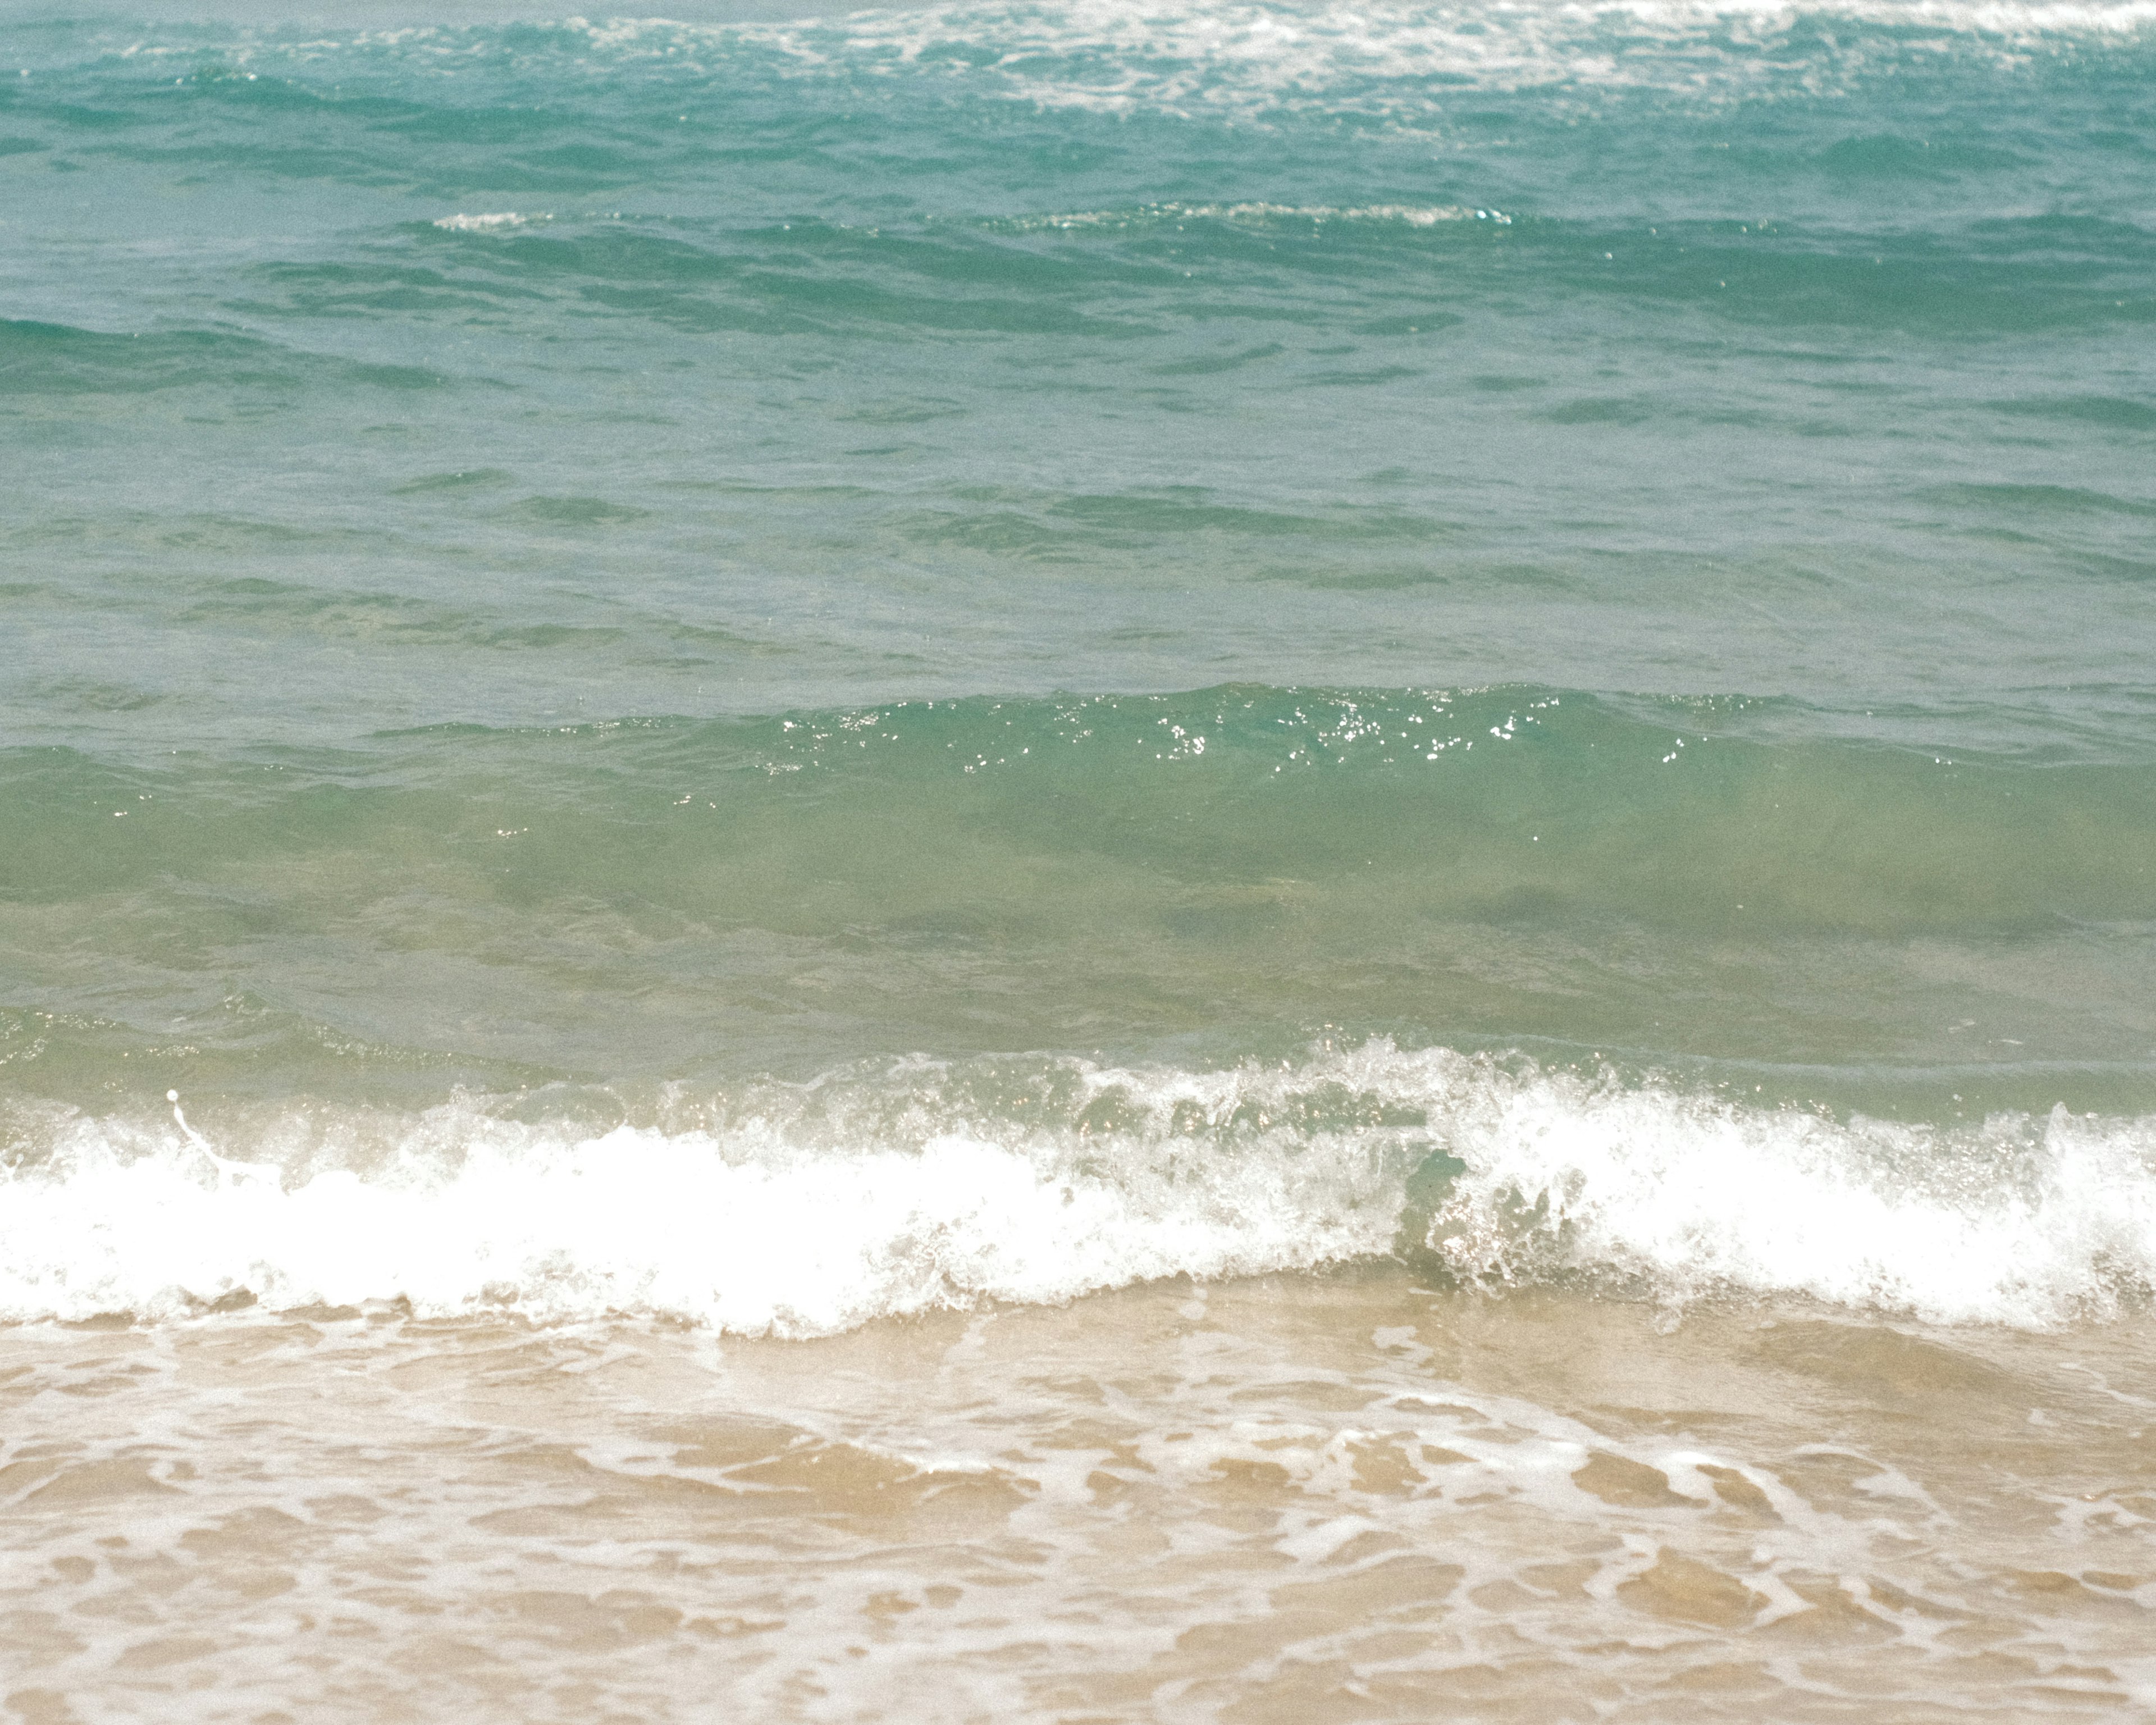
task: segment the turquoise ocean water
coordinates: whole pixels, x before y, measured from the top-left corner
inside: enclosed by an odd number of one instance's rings
[[[1204,1167],[1204,1245],[1034,1269],[1044,1289],[1428,1247],[1419,1204],[1573,1204],[1563,1272],[1816,1292],[1953,1316],[2046,1321],[2145,1290],[2156,1244],[2156,28],[2138,6],[1158,6],[1085,3],[661,20],[278,13],[205,19],[15,8],[0,33],[0,1098],[8,1162],[58,1209],[9,1265],[6,1308],[24,1317],[254,1294],[390,1297],[417,1273],[369,1258],[331,1287],[254,1219],[205,1224],[186,1262],[128,1260],[66,1198],[93,1165],[198,1186],[204,1143],[302,1192],[321,1173],[434,1191],[480,1140],[547,1166],[613,1132],[712,1168],[832,1168],[960,1137],[1152,1216],[1164,1169]],[[1690,1132],[1827,1205],[1851,1182],[1934,1242],[1937,1271],[1783,1246],[1766,1206],[1727,1254],[1642,1234],[1623,1216],[1713,1208],[1647,1147]],[[541,1230],[548,1304],[770,1312],[711,1262],[583,1260],[567,1219]],[[1969,1228],[2002,1230],[2040,1286],[1958,1281]],[[1361,1204],[1351,1225],[1296,1183],[1325,1158]],[[1246,1239],[1237,1181],[1290,1218]],[[882,1308],[833,1292],[805,1328]],[[1659,1109],[1630,1149],[1598,1121]],[[480,1291],[461,1271],[430,1283],[445,1309]],[[968,1260],[937,1288],[1004,1287]]]
[[[578,18],[516,0],[0,0],[0,1711],[26,1725],[705,1725],[721,1718],[818,1725],[1932,1725],[2156,1716],[2156,3],[1091,0]]]

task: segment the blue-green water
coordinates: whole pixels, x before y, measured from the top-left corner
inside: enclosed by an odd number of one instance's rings
[[[1203,1251],[1102,1257],[1033,1281],[946,1266],[946,1289],[1057,1293],[1131,1276],[1432,1250],[1430,1183],[1496,1209],[1553,1192],[1603,1222],[1562,1245],[1581,1266],[2040,1322],[2146,1287],[2156,1245],[2156,24],[2139,6],[1122,6],[1081,3],[664,23],[379,13],[194,23],[13,7],[0,28],[0,1121],[11,1163],[63,1187],[85,1158],[208,1179],[192,1144],[275,1166],[295,1194],[326,1170],[394,1183],[506,1133],[542,1161],[616,1127],[711,1158],[911,1155],[954,1132],[1154,1216],[1162,1168],[1205,1158]],[[1887,1274],[1866,1247],[1804,1276],[1757,1241],[1699,1266],[1621,1219],[1683,1200],[1652,1147],[1686,1142],[1695,1172],[1747,1156],[1887,1194],[1941,1269]],[[383,1260],[327,1293],[249,1219],[198,1266],[136,1272],[50,1219],[4,1297],[18,1313],[136,1307],[285,1277],[291,1298],[394,1295]],[[2037,1294],[1956,1281],[1975,1217],[2051,1267]],[[1219,1193],[1235,1168],[1309,1226],[1256,1230]]]
[[[1119,0],[548,21],[526,0],[0,0],[0,1710],[31,1725],[78,1722],[1127,1725],[2088,1720],[2156,1710],[2156,0],[1856,0],[1848,5]]]

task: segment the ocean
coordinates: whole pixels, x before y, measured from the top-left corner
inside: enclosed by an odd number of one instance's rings
[[[22,1722],[2015,1722],[2156,1714],[2156,4],[2025,0],[968,0],[861,11],[701,4],[670,19],[385,0],[6,0],[0,66],[0,1704]]]

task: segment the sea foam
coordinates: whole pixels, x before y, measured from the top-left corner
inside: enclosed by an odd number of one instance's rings
[[[1488,1289],[1553,1281],[1667,1302],[1791,1293],[1937,1320],[2042,1327],[2113,1312],[2156,1284],[2156,1121],[2051,1115],[1945,1128],[1759,1107],[1695,1090],[1378,1041],[1291,1061],[1199,1071],[1039,1060],[1024,1111],[983,1104],[977,1075],[921,1060],[801,1086],[765,1084],[680,1118],[593,1129],[473,1096],[360,1129],[326,1108],[249,1123],[249,1142],[195,1130],[176,1107],[170,1125],[52,1111],[13,1120],[14,1167],[0,1194],[0,1314],[14,1320],[183,1317],[220,1302],[290,1307],[401,1299],[432,1315],[506,1307],[541,1321],[649,1312],[743,1333],[824,1334],[886,1316],[992,1301],[1052,1302],[1146,1278],[1240,1276],[1398,1252],[1435,1281]]]
[[[492,212],[475,213],[458,213],[434,219],[433,227],[454,233],[501,233],[553,220],[552,213]]]

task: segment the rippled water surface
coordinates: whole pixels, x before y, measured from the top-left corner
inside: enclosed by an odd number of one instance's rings
[[[0,1702],[23,1720],[629,1720],[2038,1719],[2156,1708],[2156,17],[2145,4],[1037,4],[550,18],[528,8],[228,4],[162,16],[12,0],[0,8]]]

